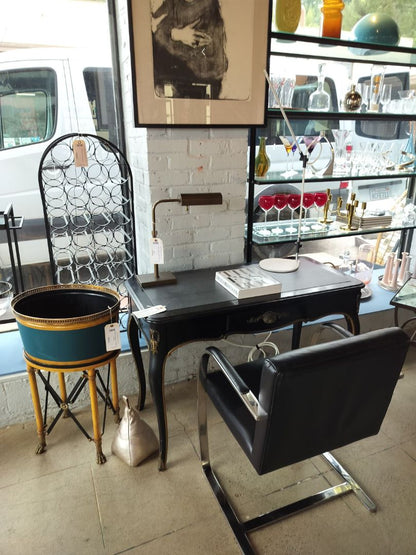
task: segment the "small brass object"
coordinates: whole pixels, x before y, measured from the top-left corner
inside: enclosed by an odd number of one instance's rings
[[[328,219],[328,213],[330,205],[332,201],[332,195],[329,188],[328,190],[327,188],[327,201],[324,206],[323,217],[324,218],[320,220],[320,223],[326,224],[330,224],[334,221],[330,219]]]

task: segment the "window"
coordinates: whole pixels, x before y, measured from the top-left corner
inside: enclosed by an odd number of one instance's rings
[[[43,68],[39,69],[6,71],[0,73],[0,150],[4,150],[47,140],[53,135],[56,123],[56,73],[50,69]]]
[[[87,94],[96,131],[96,134],[117,144],[115,117],[115,106],[113,88],[113,78],[111,68],[104,68],[93,67],[84,69],[83,73]]]

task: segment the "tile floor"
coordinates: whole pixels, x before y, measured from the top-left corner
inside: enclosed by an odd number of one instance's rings
[[[0,555],[36,554],[91,555],[127,553],[133,555],[190,554],[236,554],[240,551],[201,471],[197,445],[195,380],[168,387],[166,393],[170,436],[168,470],[160,474],[154,456],[133,469],[111,454],[111,441],[116,428],[110,418],[103,440],[107,463],[100,466],[95,464],[94,446],[83,437],[70,419],[60,421],[48,439],[48,451],[41,455],[35,455],[36,434],[34,422],[0,429]],[[377,435],[337,451],[337,456],[376,501],[379,510],[374,514],[368,513],[352,493],[254,533],[250,536],[260,554],[294,554],[415,555],[416,546],[416,350],[413,346],[409,352],[404,379],[399,381],[381,432]],[[211,455],[216,468],[227,480],[238,510],[249,517],[259,503],[265,509],[273,501],[275,506],[294,500],[294,490],[324,489],[332,478],[319,458],[281,470],[276,476],[258,478],[242,459],[239,451],[216,415],[211,411],[210,425]],[[149,402],[141,417],[156,430],[156,418]],[[89,424],[89,412],[82,411],[82,421]]]

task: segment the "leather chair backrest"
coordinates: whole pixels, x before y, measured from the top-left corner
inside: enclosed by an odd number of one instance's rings
[[[259,400],[269,417],[256,423],[254,434],[251,460],[258,473],[262,474],[311,457],[378,433],[388,407],[407,352],[409,340],[406,334],[399,328],[388,328],[353,337],[291,351],[270,359],[264,359],[260,385]]]

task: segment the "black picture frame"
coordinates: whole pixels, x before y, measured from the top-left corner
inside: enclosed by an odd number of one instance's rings
[[[128,0],[130,42],[132,65],[133,97],[136,127],[245,127],[265,124],[266,104],[266,81],[263,70],[268,69],[267,49],[270,32],[271,0]],[[216,25],[208,27],[210,21]]]

